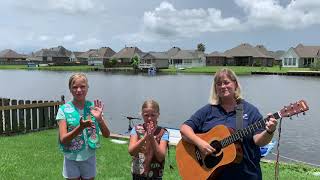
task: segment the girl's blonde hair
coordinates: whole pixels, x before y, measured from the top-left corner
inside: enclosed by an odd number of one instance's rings
[[[72,75],[69,79],[69,85],[68,83],[70,91],[71,90],[73,83],[74,85],[75,80],[80,79],[84,79],[87,86],[88,88],[88,80],[85,74],[81,73],[76,73]]]
[[[241,92],[241,87],[238,79],[236,75],[231,69],[223,68],[215,73],[213,82],[212,83],[210,92],[209,103],[213,105],[216,105],[221,103],[221,101],[217,94],[215,86],[219,81],[221,81],[222,76],[225,75],[232,81],[235,83],[236,83],[237,86],[235,90],[235,98],[237,101],[241,99],[242,99]]]
[[[143,101],[145,102],[143,104],[141,110],[142,112],[144,108],[146,108],[150,107],[156,112],[160,114],[160,110],[159,105],[155,100],[150,99],[150,100]]]

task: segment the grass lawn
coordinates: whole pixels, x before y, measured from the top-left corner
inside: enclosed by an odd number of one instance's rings
[[[166,72],[173,73],[177,72],[182,73],[214,73],[220,69],[223,68],[229,68],[233,70],[237,75],[240,75],[251,74],[251,72],[264,72],[281,73],[285,73],[289,71],[310,71],[310,69],[308,68],[290,68],[282,67],[280,71],[280,69],[279,66],[267,67],[261,67],[241,66],[204,66],[206,67],[201,67],[185,68],[184,70],[180,70],[175,68],[163,69],[159,70],[162,72]]]
[[[0,179],[31,179],[63,179],[61,174],[62,168],[63,155],[59,150],[57,144],[57,129],[9,137],[0,137],[1,144],[0,149],[1,154],[0,159]],[[127,144],[122,145],[118,144],[114,144],[108,139],[103,139],[101,148],[97,152],[97,175],[96,179],[121,180],[126,180],[131,179],[130,168],[130,164],[131,158],[127,151]],[[294,164],[289,165],[281,164],[280,167],[280,179],[308,179],[312,180],[319,179],[319,177],[312,175],[312,172],[319,172],[320,170],[309,166]],[[170,147],[170,157],[166,159],[166,167],[164,177],[163,179],[175,180],[180,178],[175,162],[175,151],[174,147]],[[274,179],[274,164],[268,163],[261,163],[263,171],[263,179]],[[168,169],[170,163],[174,168],[173,170]]]

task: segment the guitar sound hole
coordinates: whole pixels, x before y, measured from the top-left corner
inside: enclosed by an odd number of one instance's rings
[[[221,143],[218,141],[214,141],[210,143],[211,146],[217,150],[213,153],[209,155],[204,158],[204,163],[207,168],[212,168],[216,166],[221,160],[223,156],[223,151],[218,157],[217,154],[221,152],[222,147]]]

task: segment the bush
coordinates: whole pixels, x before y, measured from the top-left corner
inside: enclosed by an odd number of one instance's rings
[[[311,63],[310,69],[314,71],[319,71],[320,69],[320,60],[315,60],[315,61],[312,65]]]

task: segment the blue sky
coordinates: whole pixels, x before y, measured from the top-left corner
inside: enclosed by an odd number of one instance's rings
[[[21,53],[29,53],[40,49],[62,45],[70,50],[79,51],[108,46],[117,52],[126,46],[136,46],[145,51],[166,51],[175,45],[184,49],[195,49],[198,43],[204,43],[206,47],[206,52],[223,51],[234,47],[242,43],[249,43],[253,45],[261,44],[270,50],[285,50],[300,43],[307,45],[320,45],[320,0],[314,0],[195,0],[169,0],[165,1],[159,0],[25,0],[21,1],[15,0],[1,0],[0,5],[0,51],[9,48]]]

